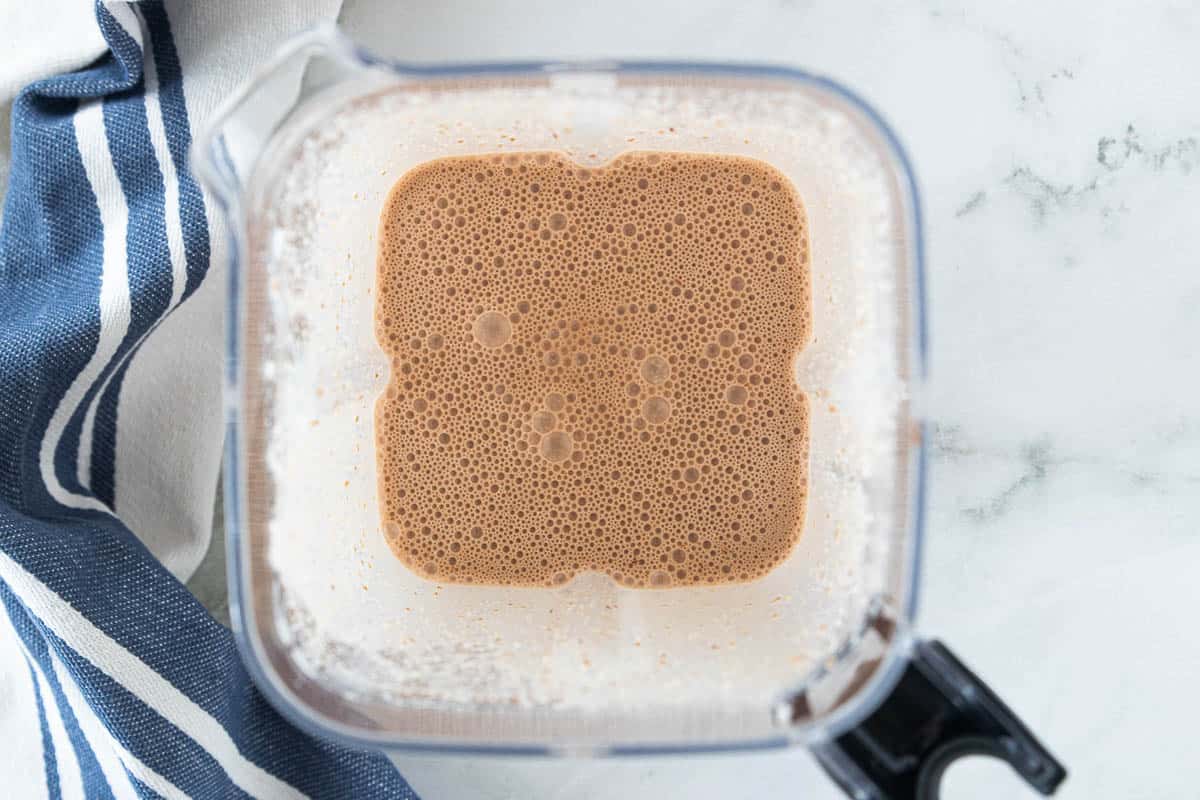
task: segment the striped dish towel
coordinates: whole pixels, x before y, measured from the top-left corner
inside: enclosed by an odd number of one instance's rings
[[[217,229],[208,199],[188,172],[187,154],[192,132],[277,40],[337,12],[336,0],[264,3],[110,2],[98,3],[92,30],[76,71],[38,80],[19,93],[12,106],[12,158],[0,237],[0,674],[0,796],[17,798],[236,797],[416,797],[385,757],[317,742],[292,728],[265,703],[240,663],[231,634],[212,619],[179,582],[193,573],[207,546],[221,442],[220,369],[224,232]],[[4,38],[39,34],[8,29]]]

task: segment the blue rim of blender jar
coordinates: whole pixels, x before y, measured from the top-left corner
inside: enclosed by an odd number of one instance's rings
[[[907,227],[912,257],[908,320],[916,342],[908,345],[913,362],[910,380],[910,416],[915,420],[919,436],[910,456],[911,538],[903,565],[907,573],[907,598],[899,612],[910,626],[917,610],[926,508],[928,424],[916,395],[928,379],[928,342],[924,236],[921,200],[910,158],[887,121],[859,95],[833,79],[792,67],[762,64],[673,61],[619,61],[458,63],[443,65],[420,65],[382,59],[353,44],[336,29],[310,32],[311,42],[298,42],[291,56],[310,43],[332,45],[333,53],[362,65],[383,67],[399,77],[446,78],[583,73],[701,76],[766,79],[807,85],[830,92],[868,120],[888,148],[910,214]],[[298,728],[319,738],[350,746],[403,752],[475,755],[522,755],[551,756],[580,751],[596,756],[650,756],[674,754],[758,751],[804,744],[811,736],[794,733],[747,741],[691,743],[657,743],[592,746],[509,745],[399,740],[346,731],[342,723],[320,717],[265,669],[246,614],[249,606],[242,602],[242,503],[239,449],[241,270],[242,221],[239,204],[220,191],[213,192],[229,223],[230,263],[227,291],[230,312],[226,316],[226,424],[224,476],[228,595],[233,631],[243,662],[258,688],[278,712]],[[869,713],[889,692],[903,670],[905,642],[899,642],[848,708],[838,709],[817,724],[817,729],[843,728]],[[207,156],[228,161],[223,144]],[[243,89],[230,98],[227,109],[236,105],[247,90]],[[216,136],[202,140],[213,150],[218,146]]]

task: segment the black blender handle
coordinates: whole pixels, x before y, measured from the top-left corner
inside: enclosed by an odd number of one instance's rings
[[[1066,770],[1033,735],[1014,713],[939,641],[916,641],[909,661],[895,687],[879,707],[850,730],[813,747],[814,754],[830,777],[854,800],[938,800],[940,780],[948,766],[960,757],[985,754],[1006,761],[1018,774],[1043,795],[1053,794],[1066,776]]]

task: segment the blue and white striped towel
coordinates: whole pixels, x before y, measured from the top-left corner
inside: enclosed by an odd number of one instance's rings
[[[0,773],[5,797],[415,797],[384,756],[350,751],[314,740],[293,729],[263,701],[240,662],[230,633],[212,619],[179,582],[194,571],[206,548],[220,451],[221,233],[186,163],[191,131],[279,38],[337,11],[331,0],[295,4],[151,2],[128,4],[111,0],[97,5],[95,15],[106,49],[84,69],[35,81],[13,102],[11,171],[0,237],[0,674]]]

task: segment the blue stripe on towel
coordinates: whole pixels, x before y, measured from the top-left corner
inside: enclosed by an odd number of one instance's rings
[[[191,135],[183,72],[162,2],[142,2],[136,10],[111,1],[97,6],[95,16],[111,52],[87,68],[32,84],[13,105],[11,173],[0,239],[0,598],[28,658],[39,715],[47,795],[56,798],[73,782],[75,762],[87,797],[108,798],[131,789],[141,796],[246,797],[245,785],[271,796],[415,798],[386,757],[317,741],[294,729],[268,705],[240,662],[231,633],[217,623],[110,510],[117,492],[118,426],[122,424],[122,400],[131,361],[170,311],[172,298],[188,299],[204,281],[211,255],[208,213],[186,161]],[[152,55],[159,111],[146,104],[145,50]],[[168,159],[178,182],[178,212],[173,211],[170,190],[160,159]],[[128,280],[128,326],[111,316],[125,289]],[[104,230],[104,219],[119,219],[122,205],[129,213],[122,230]],[[125,247],[124,264],[114,263],[115,242]],[[108,316],[101,318],[102,284],[107,290]],[[169,234],[170,230],[182,231],[183,249]],[[167,150],[155,128],[159,112]],[[104,273],[105,241],[111,260]]]

